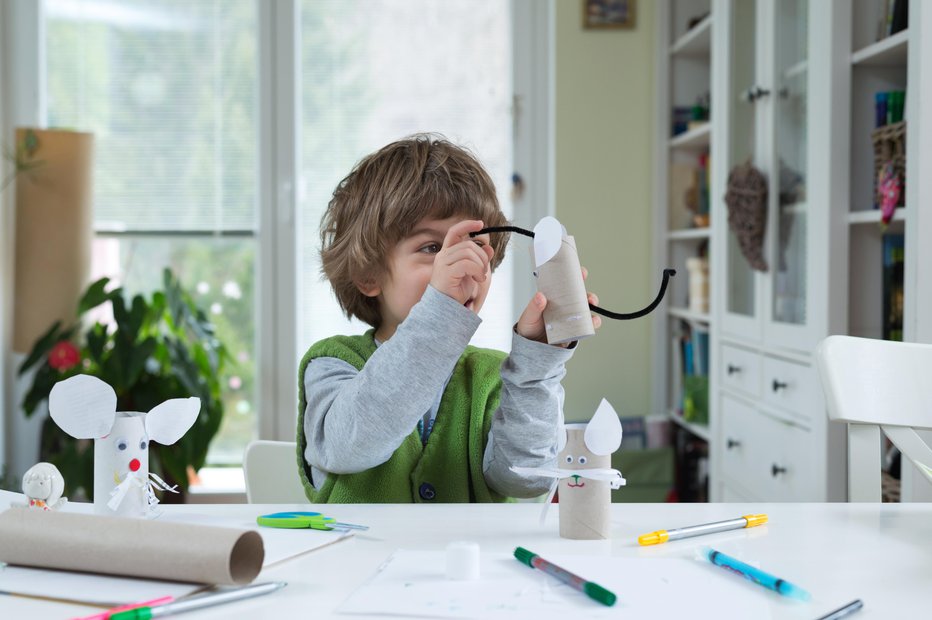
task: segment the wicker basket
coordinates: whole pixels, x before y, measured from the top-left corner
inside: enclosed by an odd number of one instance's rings
[[[902,121],[886,125],[873,130],[871,135],[873,144],[874,156],[874,203],[879,206],[882,198],[879,193],[878,179],[883,166],[888,162],[893,162],[895,172],[900,180],[900,198],[897,206],[905,206],[905,197],[906,131],[906,121]]]

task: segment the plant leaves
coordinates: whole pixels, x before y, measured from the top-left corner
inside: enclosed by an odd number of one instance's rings
[[[89,310],[96,307],[105,302],[121,296],[122,289],[118,287],[112,291],[106,293],[105,288],[110,283],[110,278],[104,277],[91,284],[82,297],[79,302],[77,310],[78,317],[82,315]]]
[[[61,326],[61,321],[56,321],[39,339],[34,345],[32,350],[20,366],[17,374],[21,375],[34,365],[41,359],[47,356],[49,352],[56,343],[63,339],[59,331]]]

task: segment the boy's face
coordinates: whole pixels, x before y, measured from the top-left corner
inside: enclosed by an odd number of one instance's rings
[[[383,282],[367,287],[360,287],[364,294],[378,297],[382,321],[375,334],[378,339],[383,342],[392,336],[400,323],[407,317],[411,309],[421,298],[431,280],[435,257],[442,247],[446,235],[450,227],[467,218],[457,215],[445,219],[425,218],[415,226],[410,236],[400,241],[388,255],[388,273]],[[491,283],[491,273],[482,283],[467,277],[465,286],[470,287],[467,301],[464,305],[477,314],[483,305]],[[474,241],[480,244],[490,244],[488,234],[475,237]]]

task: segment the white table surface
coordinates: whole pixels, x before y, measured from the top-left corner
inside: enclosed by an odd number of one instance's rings
[[[545,557],[549,554],[613,555],[622,557],[693,558],[698,547],[709,545],[803,586],[815,596],[812,603],[793,602],[760,587],[760,596],[768,601],[772,618],[816,618],[858,597],[864,601],[864,609],[850,617],[854,620],[877,618],[915,618],[932,616],[932,504],[613,504],[613,539],[605,541],[572,541],[559,538],[555,505],[543,526],[538,523],[540,504],[482,505],[331,505],[318,508],[343,521],[371,525],[370,531],[265,569],[256,581],[285,580],[289,586],[273,594],[179,616],[191,620],[243,618],[362,618],[333,612],[358,586],[368,579],[391,553],[398,548],[443,551],[451,540],[478,541],[482,553],[510,553],[519,544]],[[736,530],[649,547],[638,547],[636,536],[651,531],[733,518],[750,513],[768,513],[771,522],[759,528]],[[93,613],[91,608],[0,595],[0,618],[56,619]],[[193,506],[166,506],[166,510],[229,516],[250,516],[285,510],[313,510],[309,505],[201,505]],[[715,609],[696,609],[695,618],[715,618]]]

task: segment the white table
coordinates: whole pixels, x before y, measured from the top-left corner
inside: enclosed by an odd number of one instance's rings
[[[768,600],[772,618],[815,618],[854,599],[861,598],[866,606],[851,619],[928,617],[932,612],[932,504],[783,504],[753,505],[729,504],[613,504],[613,540],[604,541],[569,541],[558,537],[556,505],[544,525],[537,525],[541,506],[536,504],[504,505],[348,505],[317,507],[344,521],[371,525],[370,531],[266,569],[256,580],[285,580],[290,585],[275,594],[179,616],[191,620],[243,618],[361,618],[332,611],[375,571],[396,548],[442,551],[451,540],[479,541],[483,553],[511,553],[517,544],[541,554],[568,554],[692,558],[697,547],[710,545],[793,581],[810,590],[820,603],[804,604],[786,600],[760,587],[762,597]],[[636,535],[651,531],[733,518],[742,514],[767,512],[771,523],[758,528],[726,532],[649,547],[637,547]],[[92,613],[87,607],[0,596],[0,618],[56,619]],[[283,510],[314,509],[308,506],[255,505],[167,506],[167,510],[214,514],[250,516]],[[714,610],[697,609],[695,618],[714,617]]]

